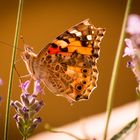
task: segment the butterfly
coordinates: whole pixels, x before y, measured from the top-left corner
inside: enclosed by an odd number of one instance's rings
[[[97,28],[91,23],[89,19],[83,21],[70,28],[63,33],[56,37],[52,42],[47,45],[37,54],[34,51],[29,45],[24,44],[24,51],[21,56],[26,65],[28,71],[31,76],[34,80],[39,80],[53,93],[58,96],[63,96],[71,103],[89,98],[92,92],[97,86],[98,75],[99,73],[97,67],[97,60],[99,56],[100,50],[100,44],[103,37],[105,33],[105,28]]]

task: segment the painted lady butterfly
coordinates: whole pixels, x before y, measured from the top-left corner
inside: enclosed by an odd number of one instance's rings
[[[97,87],[98,71],[96,64],[99,56],[100,48],[100,44],[106,30],[102,28],[95,28],[95,26],[90,23],[89,19],[87,19],[74,26],[67,30],[50,43],[45,47],[37,54],[35,54],[30,46],[26,45],[24,46],[25,50],[22,55],[22,58],[26,65],[27,69],[31,76],[35,80],[39,80],[44,83],[44,84],[50,91],[56,95],[66,97],[70,103],[84,99],[88,99],[92,91]]]

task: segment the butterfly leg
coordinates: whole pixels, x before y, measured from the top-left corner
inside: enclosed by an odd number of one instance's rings
[[[30,77],[30,81],[29,79],[30,83],[32,79],[31,74],[29,74],[21,76],[18,71],[14,63],[14,68],[18,76],[20,84],[24,82],[23,81],[22,79],[25,78]]]
[[[45,91],[44,91],[46,86],[45,85],[45,84],[43,80],[40,81],[43,83],[43,87],[41,88],[42,90],[42,94],[45,95]]]

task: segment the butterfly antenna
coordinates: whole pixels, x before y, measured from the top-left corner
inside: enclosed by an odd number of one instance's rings
[[[23,36],[24,35],[20,35],[20,39],[22,40],[23,44],[26,44],[25,40]]]
[[[13,48],[13,45],[10,44],[3,41],[0,41],[0,43],[5,45],[5,46]],[[17,48],[17,50],[21,51],[25,51],[23,49]]]
[[[15,64],[21,61],[23,61],[22,58],[20,58],[16,60],[15,63]]]
[[[17,73],[19,79],[20,85],[22,83],[22,79],[14,63],[14,68],[16,73]]]

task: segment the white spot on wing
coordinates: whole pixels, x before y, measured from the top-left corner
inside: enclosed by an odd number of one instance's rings
[[[76,31],[78,30],[71,30],[70,33],[73,33],[77,35],[75,36],[81,36],[82,34],[83,33]]]
[[[76,34],[75,32],[76,36],[81,36],[83,34],[81,32],[77,32]]]
[[[92,40],[92,35],[87,35],[87,39],[90,40]]]
[[[56,42],[58,46],[62,46],[60,47],[64,48],[69,45],[68,44],[68,43],[63,40],[57,40],[57,42]]]
[[[70,31],[70,33],[74,33],[78,32],[78,31],[74,29]]]

